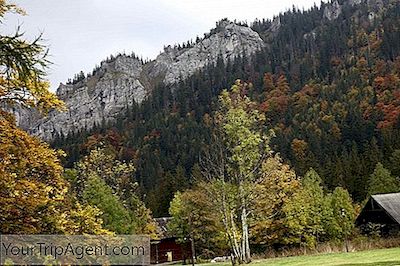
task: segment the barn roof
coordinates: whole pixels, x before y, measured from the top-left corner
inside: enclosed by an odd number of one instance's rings
[[[174,237],[168,229],[168,224],[172,219],[172,217],[161,217],[159,218],[154,218],[155,223],[156,221],[159,236],[160,236],[162,239]]]
[[[389,194],[384,194],[372,195],[371,197],[398,223],[400,224],[400,193],[391,193]]]

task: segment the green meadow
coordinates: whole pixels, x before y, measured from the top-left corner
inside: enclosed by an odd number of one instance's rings
[[[266,266],[341,266],[389,266],[400,265],[400,248],[392,248],[390,249],[372,250],[347,253],[337,253],[318,255],[301,256],[269,259],[259,260],[254,261],[249,265]],[[213,263],[207,265],[223,266],[231,264],[229,263]]]

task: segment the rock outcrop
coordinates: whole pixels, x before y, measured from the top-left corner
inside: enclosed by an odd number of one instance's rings
[[[140,81],[140,75],[143,67],[141,61],[136,58],[125,56],[118,56],[111,62],[102,64],[96,75],[90,77],[73,85],[68,85],[60,84],[57,93],[58,97],[66,103],[67,111],[62,112],[54,111],[50,112],[47,117],[36,119],[37,115],[32,114],[28,117],[30,121],[22,121],[21,127],[25,128],[31,133],[40,137],[46,140],[51,140],[57,134],[65,134],[82,129],[90,129],[96,124],[110,121],[120,112],[133,103],[143,101],[146,94],[146,90]]]
[[[75,84],[66,85],[60,84],[56,95],[66,103],[67,111],[63,112],[51,111],[47,117],[39,118],[37,114],[24,110],[17,111],[20,126],[33,134],[47,141],[51,140],[58,134],[64,135],[84,129],[90,129],[102,123],[111,121],[128,107],[135,102],[140,104],[152,91],[152,83],[156,80],[161,80],[164,84],[172,86],[182,78],[188,77],[198,70],[211,63],[215,63],[220,56],[225,61],[240,56],[248,56],[262,48],[264,43],[258,34],[249,27],[240,25],[227,21],[222,21],[209,35],[191,46],[180,49],[169,47],[154,60],[144,64],[136,57],[120,55],[113,59],[103,62],[95,74]]]
[[[349,0],[349,4],[352,6],[354,6],[358,5],[362,3],[362,0]]]
[[[337,0],[330,5],[327,5],[324,10],[324,18],[328,19],[330,21],[334,20],[338,18],[342,12],[342,8],[340,4],[339,4]]]
[[[172,84],[177,82],[181,78],[185,79],[191,75],[197,70],[212,62],[216,62],[220,55],[225,62],[229,59],[233,60],[235,57],[240,56],[244,52],[244,56],[248,56],[263,47],[263,42],[259,35],[249,27],[239,26],[233,23],[226,21],[222,21],[218,27],[217,32],[206,38],[192,47],[183,50],[176,53],[169,50],[167,55],[170,59],[166,72],[164,80],[164,84]],[[162,61],[165,55],[160,55],[156,60],[157,63]]]

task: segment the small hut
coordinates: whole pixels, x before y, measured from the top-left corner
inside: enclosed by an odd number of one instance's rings
[[[381,236],[391,236],[398,235],[400,231],[400,193],[391,193],[389,194],[380,194],[371,196],[359,215],[356,220],[356,226],[365,232],[369,230],[374,226],[378,226]]]

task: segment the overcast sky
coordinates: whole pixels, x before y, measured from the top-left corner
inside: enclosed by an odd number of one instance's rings
[[[15,0],[15,2],[27,12],[28,16],[8,15],[0,29],[0,34],[12,33],[19,24],[25,32],[27,37],[32,38],[42,32],[50,51],[51,56],[50,60],[54,63],[51,67],[49,78],[53,91],[57,88],[60,82],[64,83],[76,73],[82,70],[86,73],[91,71],[94,66],[111,54],[122,52],[130,53],[134,52],[144,58],[154,59],[165,45],[185,42],[202,35],[215,26],[215,22],[226,17],[230,19],[250,22],[257,18],[270,18],[282,11],[289,9],[294,5],[306,9],[314,5],[315,0],[169,0],[147,0],[143,1],[133,0]]]

